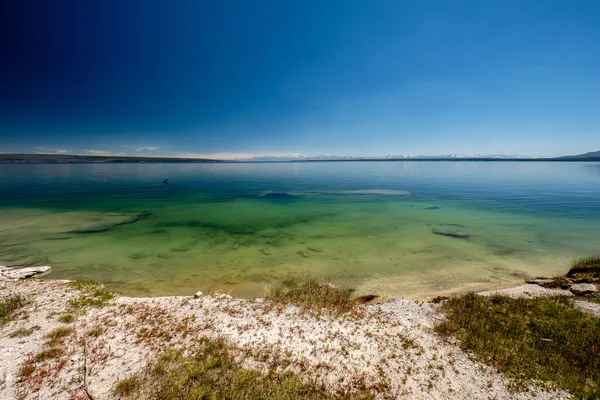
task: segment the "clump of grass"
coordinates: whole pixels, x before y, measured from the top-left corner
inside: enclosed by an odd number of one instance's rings
[[[60,356],[64,354],[64,349],[60,346],[51,346],[53,347],[48,347],[43,349],[43,350],[36,354],[35,359],[36,362],[42,361],[50,359],[56,359],[60,357]]]
[[[74,316],[71,314],[66,314],[59,317],[59,321],[63,323],[67,323],[68,324],[73,322],[74,320]]]
[[[25,298],[20,295],[10,295],[0,299],[0,326],[12,320],[15,311],[22,307],[27,303]]]
[[[203,399],[242,399],[249,400],[268,399],[281,400],[285,399],[312,400],[350,398],[346,396],[342,397],[328,392],[324,387],[313,382],[304,382],[292,373],[279,373],[272,371],[266,375],[254,370],[243,368],[231,353],[224,340],[204,338],[200,339],[197,347],[191,355],[185,357],[181,351],[170,350],[164,353],[148,366],[144,372],[127,378],[117,384],[113,390],[114,394],[123,399],[140,399],[157,400],[178,399],[182,400]],[[364,399],[373,397],[361,397]]]
[[[567,272],[567,277],[581,279],[585,279],[594,282],[600,279],[600,256],[591,256],[589,257],[585,257],[574,260],[570,269],[568,273]]]
[[[101,335],[104,331],[105,330],[101,327],[96,327],[87,331],[87,335],[93,337],[97,337]]]
[[[37,354],[34,359],[37,362],[50,359],[57,359],[65,353],[65,350],[63,345],[64,339],[74,333],[74,329],[71,327],[61,327],[55,329],[46,335],[47,340],[42,351]]]
[[[27,328],[22,328],[18,329],[10,334],[11,339],[12,338],[17,337],[23,337],[30,336],[35,330],[39,330],[41,328],[38,326],[33,326],[35,327]]]
[[[487,298],[471,294],[451,299],[444,304],[443,308],[447,314],[447,319],[436,327],[437,332],[443,335],[453,335],[460,339],[462,347],[474,353],[523,385],[530,379],[551,382],[560,388],[568,390],[578,398],[600,398],[600,319],[581,312],[571,307],[569,300],[561,297],[545,299],[513,299],[501,296]]]
[[[70,336],[73,332],[74,334],[74,329],[71,327],[61,327],[55,329],[47,335],[48,340],[46,344],[51,347],[56,345],[60,343],[65,337]]]
[[[135,376],[131,376],[122,380],[118,382],[114,389],[114,392],[117,396],[122,397],[133,395],[135,393],[140,389],[141,385],[141,381],[139,377]]]
[[[82,280],[74,281],[69,284],[71,288],[80,292],[80,296],[77,298],[69,300],[69,305],[75,310],[80,310],[89,307],[104,307],[111,300],[115,297],[115,294],[107,290],[100,284],[94,281]]]
[[[347,289],[324,283],[313,280],[310,280],[300,283],[294,281],[286,282],[280,286],[275,287],[270,290],[266,297],[269,300],[286,304],[295,304],[306,310],[313,310],[320,311],[324,309],[334,313],[347,313],[356,307],[356,302],[353,300],[351,291]]]

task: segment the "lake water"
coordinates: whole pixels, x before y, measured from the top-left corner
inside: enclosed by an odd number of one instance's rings
[[[133,296],[179,295],[222,290],[241,297],[261,296],[268,286],[287,280],[314,277],[355,288],[360,293],[423,299],[443,294],[506,287],[522,282],[524,276],[564,274],[573,258],[600,253],[600,163],[492,162],[310,162],[304,163],[118,164],[0,164],[0,265],[20,263],[49,264],[55,268],[48,278],[98,280],[111,289]],[[468,240],[434,234],[433,230],[468,232]]]

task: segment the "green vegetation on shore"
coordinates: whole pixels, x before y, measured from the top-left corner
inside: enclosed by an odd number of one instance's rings
[[[551,278],[551,282],[545,283],[542,286],[549,288],[557,288],[568,289],[572,284],[579,283],[589,283],[600,284],[600,256],[590,256],[579,258],[573,261],[569,270],[566,275],[558,276]]]
[[[568,390],[578,398],[595,399],[600,397],[600,319],[584,313],[572,307],[570,301],[564,297],[529,299],[513,299],[503,296],[484,297],[473,294],[469,294],[451,299],[442,306],[448,318],[436,327],[436,331],[446,337],[452,335],[458,338],[462,347],[480,357],[485,362],[493,365],[508,376],[516,379],[516,383],[526,383],[529,379],[551,382],[559,388]]]
[[[100,284],[94,281],[78,280],[69,283],[70,288],[80,292],[80,296],[77,298],[69,300],[69,304],[72,309],[77,310],[85,309],[87,307],[104,307],[111,300],[115,297],[115,294],[107,290]]]
[[[585,280],[593,281],[600,280],[600,256],[592,256],[580,258],[574,261],[568,273],[567,272],[567,277],[574,277]]]
[[[14,312],[25,305],[26,301],[24,297],[20,295],[9,295],[0,299],[0,326],[10,321],[14,315]]]
[[[286,304],[294,304],[305,310],[311,310],[319,312],[324,309],[337,314],[346,313],[350,311],[358,304],[353,300],[351,291],[347,289],[326,283],[322,283],[315,280],[308,280],[301,283],[293,281],[286,282],[283,285],[272,288],[267,295],[265,299]]]
[[[244,368],[236,359],[223,339],[211,339],[202,337],[192,355],[184,355],[179,351],[171,350],[165,352],[160,356],[143,371],[122,380],[114,387],[114,394],[121,399],[174,400],[202,399],[245,400],[271,399],[276,400],[319,400],[348,399],[353,398],[368,399],[372,397],[354,397],[343,394],[332,394],[324,387],[312,382],[304,382],[293,373],[269,371],[266,375],[255,370]]]

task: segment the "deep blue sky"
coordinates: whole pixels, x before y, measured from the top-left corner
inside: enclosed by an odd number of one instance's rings
[[[53,152],[152,155],[235,153],[262,154],[353,154],[358,155],[480,153],[559,155],[600,149],[600,2],[575,0],[393,1],[250,1],[64,0],[7,0],[0,5],[0,152]]]

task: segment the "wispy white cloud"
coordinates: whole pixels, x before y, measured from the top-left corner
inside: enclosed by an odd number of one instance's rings
[[[123,152],[114,153],[112,152],[101,150],[82,150],[85,152],[90,155],[97,156],[127,156],[127,154]]]
[[[230,160],[237,160],[250,159],[258,157],[286,157],[293,158],[300,157],[300,153],[281,153],[277,152],[267,153],[246,153],[225,152],[221,153],[176,153],[175,156],[182,158],[203,158],[207,159]]]
[[[160,147],[156,146],[134,146],[136,152],[145,151],[154,151],[158,149]]]
[[[45,148],[47,147],[36,147],[36,149],[35,149],[37,154],[65,154],[69,152],[69,150],[67,149]]]

